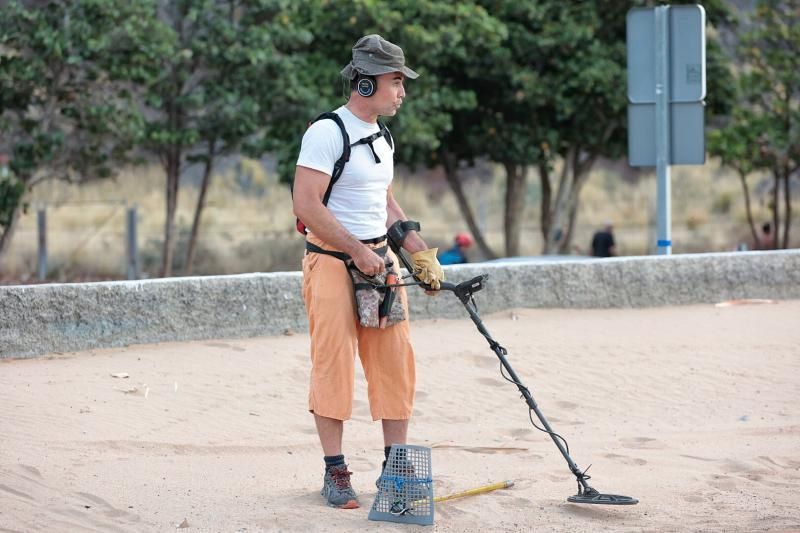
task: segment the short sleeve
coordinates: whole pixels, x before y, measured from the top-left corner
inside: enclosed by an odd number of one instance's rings
[[[300,153],[297,162],[297,166],[301,166],[322,172],[331,177],[335,163],[341,156],[343,151],[343,140],[342,133],[335,121],[328,119],[322,119],[311,125],[303,136]]]

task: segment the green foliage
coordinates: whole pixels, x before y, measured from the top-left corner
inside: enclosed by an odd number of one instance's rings
[[[185,164],[210,163],[219,155],[241,152],[252,157],[275,154],[283,181],[291,180],[300,140],[309,119],[344,102],[348,96],[338,72],[350,58],[352,43],[366,33],[379,33],[403,47],[410,66],[422,76],[407,83],[408,101],[390,125],[397,144],[396,160],[412,167],[439,165],[445,157],[464,165],[481,158],[502,163],[521,177],[531,164],[549,173],[556,159],[564,160],[576,182],[564,205],[543,205],[541,210],[575,209],[580,188],[577,177],[598,157],[616,159],[627,150],[625,82],[625,15],[630,7],[653,4],[644,0],[594,0],[581,2],[498,0],[349,0],[175,0],[83,0],[47,4],[7,1],[0,13],[0,131],[15,179],[2,182],[0,224],[8,219],[38,175],[80,180],[105,177],[141,147],[160,157],[175,187]],[[743,172],[798,164],[797,120],[800,67],[796,2],[765,0],[759,3],[755,27],[744,36],[739,52],[745,66],[735,84],[723,51],[709,31],[707,108],[711,115],[730,114],[728,128],[709,134],[709,149]],[[730,7],[722,0],[704,1],[711,29],[735,25]],[[739,94],[746,104],[735,109],[732,103]],[[542,202],[551,191],[542,184]]]
[[[491,51],[498,47],[505,36],[505,28],[482,7],[471,1],[455,3],[427,0],[368,0],[345,2],[305,0],[294,2],[287,12],[287,27],[313,29],[313,34],[294,42],[295,61],[284,74],[284,82],[294,82],[294,93],[285,95],[287,105],[279,121],[267,125],[267,146],[278,154],[281,178],[286,182],[292,178],[299,143],[308,121],[318,114],[342,104],[350,93],[345,89],[339,72],[351,58],[351,48],[357,39],[368,33],[379,33],[404,49],[408,64],[420,74],[419,80],[409,80],[406,86],[408,97],[402,112],[388,124],[397,142],[396,160],[412,166],[429,163],[436,155],[443,137],[453,129],[453,116],[477,105],[474,88],[453,82],[451,75],[455,70],[469,68],[477,77],[482,70],[480,64],[489,62]]]
[[[736,86],[740,104],[732,111],[725,126],[709,135],[709,151],[722,159],[723,164],[738,171],[744,191],[751,231],[756,235],[750,210],[746,176],[754,171],[767,170],[773,174],[773,192],[769,204],[778,247],[788,247],[791,222],[791,189],[789,179],[800,167],[800,12],[795,1],[761,0],[757,5],[748,31],[741,36],[738,49],[739,71]],[[779,201],[779,190],[783,183],[784,189],[783,209]],[[778,233],[783,222],[783,237]]]
[[[159,47],[158,26],[151,15],[155,11],[152,3],[147,1],[131,3],[123,0],[83,0],[74,2],[54,2],[43,8],[36,2],[8,1],[0,12],[0,128],[16,182],[5,182],[0,219],[8,224],[24,195],[24,190],[40,178],[58,178],[79,181],[106,177],[112,174],[115,166],[129,158],[132,149],[142,139],[142,122],[131,90],[132,84],[145,82],[156,75],[151,61],[163,52]]]
[[[744,177],[755,171],[766,170],[772,173],[774,180],[771,207],[776,234],[779,227],[778,191],[781,183],[785,183],[785,197],[783,246],[787,246],[791,216],[789,177],[800,169],[800,12],[795,1],[762,0],[758,3],[750,29],[741,36],[738,51],[740,70],[735,87],[738,91],[739,105],[733,110],[725,127],[709,134],[709,151],[722,159],[723,164],[737,170],[746,188]]]
[[[738,51],[742,67],[737,83],[741,105],[735,109],[727,126],[710,134],[710,150],[721,157],[724,163],[746,174],[759,169],[773,170],[777,167],[785,165],[791,170],[800,166],[800,135],[797,130],[800,123],[800,15],[795,2],[763,1],[758,4],[752,29],[742,35]]]

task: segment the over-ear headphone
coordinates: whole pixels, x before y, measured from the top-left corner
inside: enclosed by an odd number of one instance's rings
[[[356,89],[359,95],[363,97],[370,97],[375,94],[377,87],[377,83],[375,77],[365,74],[359,73],[356,82]]]

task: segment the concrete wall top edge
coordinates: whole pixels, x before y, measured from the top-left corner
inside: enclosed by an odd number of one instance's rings
[[[163,341],[279,334],[285,330],[303,331],[308,327],[302,297],[302,272],[284,272],[65,284],[0,286],[0,357],[23,357],[58,351],[77,351],[93,348]],[[800,299],[800,250],[776,251],[691,254],[593,259],[537,260],[502,263],[475,263],[445,267],[448,281],[457,283],[480,274],[489,274],[487,285],[476,297],[482,314],[513,308],[585,308],[648,307],[710,303],[739,298]],[[411,319],[466,317],[460,303],[449,295],[431,299],[419,290],[408,290]]]
[[[188,282],[216,283],[221,282],[230,282],[276,278],[302,278],[302,271],[291,271],[287,272],[260,272],[237,274],[221,275],[177,277],[130,280],[104,281],[76,283],[53,283],[0,286],[0,291],[6,291],[17,290],[21,291],[46,290],[61,290],[72,287],[83,287],[91,289],[110,288],[137,289],[144,286],[170,284]]]

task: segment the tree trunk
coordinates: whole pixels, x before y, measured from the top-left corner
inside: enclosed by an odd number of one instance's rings
[[[496,258],[496,254],[489,248],[482,233],[475,220],[474,214],[463,190],[461,180],[458,174],[457,163],[455,156],[451,153],[443,150],[441,153],[446,178],[455,196],[462,214],[481,252],[486,259],[492,259]]]
[[[21,207],[22,203],[20,202],[14,209],[11,215],[11,219],[9,224],[3,228],[2,232],[0,235],[0,260],[4,257],[9,247],[17,226],[22,209]]]
[[[779,219],[779,200],[780,180],[776,171],[774,177],[772,214],[773,220],[773,226],[772,230],[773,240],[772,249],[776,249],[780,232]]]
[[[575,165],[569,162],[576,157],[574,149],[570,149],[564,159],[563,166],[555,201],[551,209],[549,233],[545,245],[544,253],[548,255],[555,254],[558,250],[561,241],[564,235],[564,216],[566,211],[569,194],[568,191],[571,185],[569,173],[570,168],[574,168]]]
[[[165,232],[162,259],[161,277],[170,277],[172,273],[175,238],[175,219],[181,170],[181,162],[183,147],[179,141],[173,141],[165,150],[164,162],[167,176],[166,191],[166,209]],[[174,92],[166,106],[167,122],[172,133],[182,132],[183,127],[183,108],[177,103],[181,89],[181,83],[177,81],[173,72]]]
[[[540,228],[543,239],[543,243],[542,253],[546,253],[546,248],[550,232],[551,214],[552,188],[549,169],[547,165],[547,161],[541,160],[538,163],[541,187],[540,216]]]
[[[185,265],[185,274],[190,275],[192,274],[197,238],[202,212],[204,208],[207,192],[214,163],[214,158],[215,140],[211,139],[208,145],[208,158],[206,161],[203,178],[199,194],[188,244]]]
[[[574,229],[577,216],[578,208],[580,204],[580,194],[588,179],[589,173],[596,157],[592,156],[582,163],[575,159],[574,162],[575,166],[572,170],[572,186],[569,192],[567,206],[566,206],[568,215],[567,226],[559,245],[559,253],[565,254],[569,254],[574,233]]]
[[[784,228],[782,246],[783,249],[789,249],[791,219],[792,215],[790,179],[790,173],[787,167],[785,168],[783,177],[784,185]]]
[[[577,197],[574,202],[570,202],[567,219],[567,228],[561,241],[558,249],[559,253],[569,255],[572,240],[574,233],[574,228],[577,216],[578,204]]]
[[[180,173],[179,151],[175,148],[170,148],[167,158],[166,171],[167,175],[166,198],[166,210],[165,233],[163,248],[162,260],[161,277],[170,277],[172,274],[172,269],[174,250],[174,235],[175,225],[174,221],[176,212]]]
[[[746,214],[748,222],[754,241],[756,250],[761,248],[761,241],[756,230],[752,213],[751,200],[749,192],[749,188],[746,181],[746,176],[743,172],[739,172],[739,176],[742,183],[745,202]]]
[[[515,164],[510,162],[503,162],[507,176],[507,185],[506,189],[504,225],[505,234],[506,256],[514,256],[519,255],[520,249],[520,244],[521,226],[525,203],[526,167],[522,165]]]

